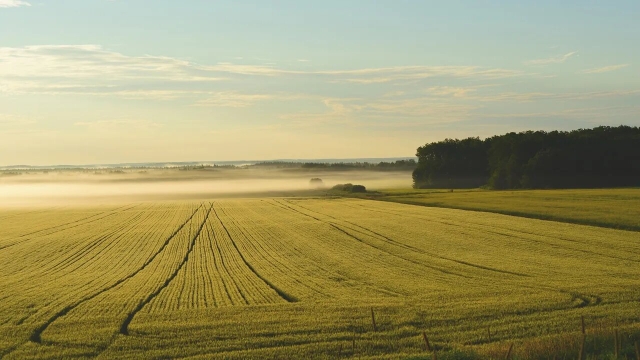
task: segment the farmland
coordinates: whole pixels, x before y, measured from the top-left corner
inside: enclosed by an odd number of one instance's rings
[[[581,315],[585,317],[588,334],[609,333],[614,327],[625,335],[625,347],[638,335],[640,326],[640,232],[629,231],[508,216],[499,214],[342,198],[259,198],[198,201],[148,202],[107,205],[0,210],[0,356],[7,359],[40,358],[230,358],[430,358],[422,332],[445,359],[458,351],[488,355],[502,354],[514,343],[513,357],[528,358],[548,355],[536,341],[578,341]],[[576,346],[554,349],[575,356]]]
[[[495,191],[474,189],[470,190],[430,190],[396,189],[382,190],[373,197],[381,200],[418,205],[493,212],[502,214],[606,227],[640,231],[640,188],[618,188],[616,189],[584,189]]]

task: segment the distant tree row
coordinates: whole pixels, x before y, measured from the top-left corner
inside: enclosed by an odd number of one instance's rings
[[[581,129],[567,132],[561,131],[530,131],[518,133],[513,132],[481,140],[477,137],[460,140],[452,139],[427,144],[417,149],[418,164],[413,173],[414,188],[470,188],[483,186],[498,189],[535,188],[561,188],[635,186],[640,186],[640,128],[625,126],[614,127],[602,126],[591,129]]]
[[[320,163],[320,162],[264,162],[258,163],[252,166],[259,167],[285,168],[288,169],[307,169],[312,170],[316,169],[327,170],[367,170],[390,171],[402,170],[411,171],[416,168],[417,162],[413,159],[408,159],[406,160],[399,160],[392,162],[381,162],[377,163],[361,162]]]

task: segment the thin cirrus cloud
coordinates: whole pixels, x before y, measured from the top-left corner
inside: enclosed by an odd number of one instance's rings
[[[369,127],[386,123],[372,120],[390,118],[394,119],[393,124],[397,123],[398,118],[418,120],[422,124],[434,124],[451,123],[471,118],[473,110],[479,109],[476,105],[439,100],[434,100],[427,97],[422,97],[402,99],[392,99],[384,97],[382,98],[326,98],[321,100],[325,107],[325,111],[319,112],[300,112],[281,115],[281,119],[285,120],[299,127],[325,125],[337,125],[364,126]]]
[[[47,45],[45,46],[29,46],[17,48],[0,48],[0,93],[62,95],[66,94],[77,95],[96,95],[105,96],[112,95],[125,98],[147,98],[168,99],[207,92],[207,84],[224,80],[221,76],[190,62],[173,58],[157,56],[127,56],[116,52],[108,51],[96,45]]]
[[[489,69],[476,66],[403,66],[341,70],[325,70],[307,71],[280,69],[272,66],[260,65],[245,65],[229,63],[221,63],[211,66],[200,67],[205,71],[242,75],[277,76],[312,76],[325,78],[333,82],[346,82],[368,84],[393,82],[393,81],[416,80],[434,77],[445,77],[468,78],[473,77],[491,79],[512,77],[524,75],[522,71],[503,69]]]
[[[596,68],[589,69],[581,71],[580,73],[585,74],[594,74],[610,72],[618,70],[629,66],[629,64],[620,64],[616,65],[613,65]]]
[[[573,51],[562,55],[548,58],[531,60],[525,62],[525,65],[545,65],[563,63],[576,54],[577,54],[577,51]]]
[[[519,70],[499,69],[489,69],[476,66],[401,66],[397,67],[373,68],[351,70],[333,71],[319,71],[312,74],[333,76],[338,80],[352,83],[369,84],[374,84],[404,81],[410,81],[441,77],[460,78],[497,79],[521,76],[525,74]]]
[[[477,100],[483,102],[512,102],[516,103],[546,100],[556,101],[557,100],[566,100],[581,101],[608,98],[616,98],[631,97],[640,95],[640,90],[620,90],[618,91],[596,91],[576,93],[557,93],[535,92],[524,92],[522,93],[510,92],[479,96],[470,96],[469,100]]]
[[[165,99],[193,95],[205,95],[214,91],[212,84],[242,78],[258,77],[283,78],[305,77],[312,81],[335,83],[352,83],[367,84],[415,81],[429,78],[492,79],[522,76],[521,71],[473,66],[405,66],[340,70],[313,70],[305,71],[281,68],[267,65],[250,65],[227,63],[220,63],[213,65],[203,65],[180,59],[161,56],[129,56],[118,52],[107,50],[97,45],[46,45],[42,46],[8,47],[0,48],[0,92],[13,93],[108,95],[136,98],[154,98]],[[230,106],[240,107],[247,100],[221,97],[208,100],[211,104],[226,103]],[[227,92],[237,89],[227,88]]]
[[[273,95],[259,94],[245,94],[234,91],[225,91],[221,92],[213,93],[198,102],[194,105],[199,106],[226,107],[238,108],[247,107],[253,105],[255,102],[273,99]]]
[[[94,80],[102,78],[131,79],[145,79],[202,81],[221,80],[213,77],[201,68],[187,61],[173,58],[149,55],[136,57],[128,56],[115,52],[105,50],[96,45],[46,45],[44,46],[29,46],[17,48],[0,48],[0,76],[8,78],[22,78],[45,79],[55,77],[61,79],[71,79],[80,80],[88,78]]]
[[[496,107],[491,103],[506,102],[516,105],[531,102],[552,102],[558,99],[576,101],[637,96],[638,92],[634,90],[555,94],[537,91],[534,85],[528,86],[527,81],[531,74],[518,70],[473,66],[399,66],[346,69],[317,69],[301,70],[295,67],[283,68],[272,65],[256,65],[225,63],[207,65],[165,56],[131,56],[94,45],[48,45],[0,48],[0,94],[39,95],[100,96],[131,100],[151,100],[166,101],[182,99],[184,104],[202,108],[225,108],[238,110],[275,102],[282,102],[277,107],[269,106],[261,110],[277,108],[278,114],[261,114],[293,123],[308,124],[360,124],[368,119],[377,124],[386,123],[384,119],[408,119],[430,124],[450,123],[472,119],[485,108]],[[120,121],[76,123],[78,126],[103,128],[150,125],[145,122]],[[531,64],[563,63],[577,52],[572,52],[556,58],[535,60]],[[508,83],[510,78],[517,79],[519,89],[502,92],[500,86]],[[587,70],[586,74],[617,70],[627,64]],[[358,98],[335,98],[342,89],[352,89]],[[300,90],[300,80],[304,81],[306,90]],[[210,111],[192,108],[195,113]],[[256,93],[255,83],[262,84]]]
[[[435,86],[437,87],[432,87],[426,90],[430,93],[437,96],[451,96],[455,97],[460,98],[464,97],[473,92],[478,90],[475,88],[466,88],[446,86]]]
[[[11,8],[27,6],[31,6],[32,5],[28,2],[19,0],[0,0],[0,8]]]
[[[253,105],[259,102],[268,101],[277,101],[281,102],[303,100],[310,100],[317,101],[323,97],[315,95],[309,95],[300,93],[284,92],[269,92],[268,94],[260,93],[249,93],[234,90],[230,91],[215,91],[204,93],[202,98],[192,105],[199,107],[218,107],[241,108],[245,108]]]

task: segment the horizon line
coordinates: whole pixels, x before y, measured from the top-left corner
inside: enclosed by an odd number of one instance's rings
[[[389,160],[414,159],[418,157],[414,156],[399,156],[397,157],[363,157],[341,158],[292,158],[270,159],[236,160],[216,160],[194,161],[161,161],[139,162],[103,163],[67,164],[37,165],[20,164],[8,165],[0,165],[0,170],[15,169],[38,168],[42,169],[53,168],[78,168],[101,167],[134,167],[137,165],[157,165],[164,164],[166,165],[157,167],[166,167],[171,164],[190,165],[213,165],[220,164],[245,163],[254,164],[268,162],[309,162],[313,161],[322,162],[336,162],[350,160]]]

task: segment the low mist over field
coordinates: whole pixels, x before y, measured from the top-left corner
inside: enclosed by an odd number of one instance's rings
[[[0,360],[89,359],[350,359],[529,360],[554,359],[640,359],[640,63],[640,1],[400,1],[386,0],[262,1],[0,0]]]
[[[321,178],[327,188],[343,183],[356,183],[365,185],[369,189],[411,186],[411,171],[401,171],[349,170],[345,171],[326,170],[290,169],[226,168],[199,167],[184,169],[115,170],[111,169],[95,170],[77,169],[71,170],[45,171],[5,172],[0,176],[0,202],[6,206],[24,206],[107,203],[124,201],[173,200],[214,197],[247,196],[269,193],[273,195],[283,195],[318,190],[311,187],[309,182],[311,178]]]

